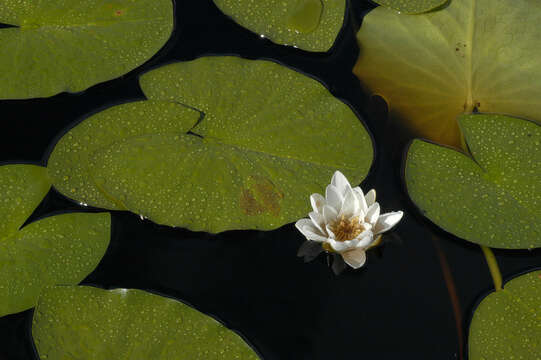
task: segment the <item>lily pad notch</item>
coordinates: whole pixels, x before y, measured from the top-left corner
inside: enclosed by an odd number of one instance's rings
[[[448,147],[416,139],[408,147],[403,165],[404,182],[409,196],[423,215],[440,227],[460,238],[488,247],[510,249],[529,249],[541,246],[541,224],[538,220],[541,216],[541,126],[532,121],[502,115],[488,114],[461,115],[458,120],[471,155],[460,152]]]
[[[50,180],[44,167],[24,164],[0,166],[0,189],[4,195],[4,200],[0,205],[0,214],[4,220],[0,230],[0,316],[11,314],[29,309],[35,305],[41,289],[48,285],[61,284],[77,284],[95,269],[105,253],[110,241],[110,213],[92,213],[74,212],[50,215],[30,223],[20,228],[41,201],[50,188]]]
[[[148,218],[156,223],[215,233],[235,229],[252,229],[269,230],[297,220],[307,211],[306,198],[312,193],[321,191],[332,174],[339,168],[357,185],[367,174],[373,161],[372,138],[351,107],[336,98],[319,82],[294,70],[267,60],[250,60],[227,56],[215,56],[167,65],[144,74],[140,79],[141,86],[148,100],[112,107],[87,119],[65,134],[56,145],[48,161],[48,168],[56,188],[71,199],[98,207],[128,210]]]

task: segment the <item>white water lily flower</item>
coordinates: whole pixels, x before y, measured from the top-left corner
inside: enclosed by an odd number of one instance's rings
[[[331,184],[327,186],[325,197],[319,194],[312,194],[310,198],[313,211],[309,213],[309,219],[300,219],[295,225],[308,241],[302,245],[299,251],[299,256],[304,256],[307,261],[311,260],[324,250],[328,252],[340,254],[345,262],[354,269],[362,267],[366,260],[366,250],[379,241],[381,234],[389,230],[397,224],[403,216],[403,211],[380,214],[380,205],[375,201],[376,195],[375,190],[371,190],[365,195],[359,187],[352,188],[347,179],[340,171],[336,171],[331,180]]]

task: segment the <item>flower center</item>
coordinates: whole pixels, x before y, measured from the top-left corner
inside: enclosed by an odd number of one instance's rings
[[[335,235],[337,241],[344,241],[351,240],[355,238],[365,230],[364,224],[360,221],[359,217],[355,217],[347,219],[343,216],[342,216],[331,225],[331,229]]]

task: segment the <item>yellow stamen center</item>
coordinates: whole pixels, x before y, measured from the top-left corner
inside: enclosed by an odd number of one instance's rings
[[[335,223],[330,226],[331,229],[335,235],[336,241],[345,241],[354,239],[365,230],[364,224],[360,221],[359,217],[355,217],[347,219],[342,215]]]

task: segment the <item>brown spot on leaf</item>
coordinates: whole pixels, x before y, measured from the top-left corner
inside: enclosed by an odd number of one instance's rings
[[[269,179],[258,175],[254,176],[250,176],[245,183],[245,187],[242,189],[240,197],[239,205],[244,213],[251,216],[260,215],[266,213],[270,214],[274,216],[278,216],[281,210],[281,201],[284,196]]]

